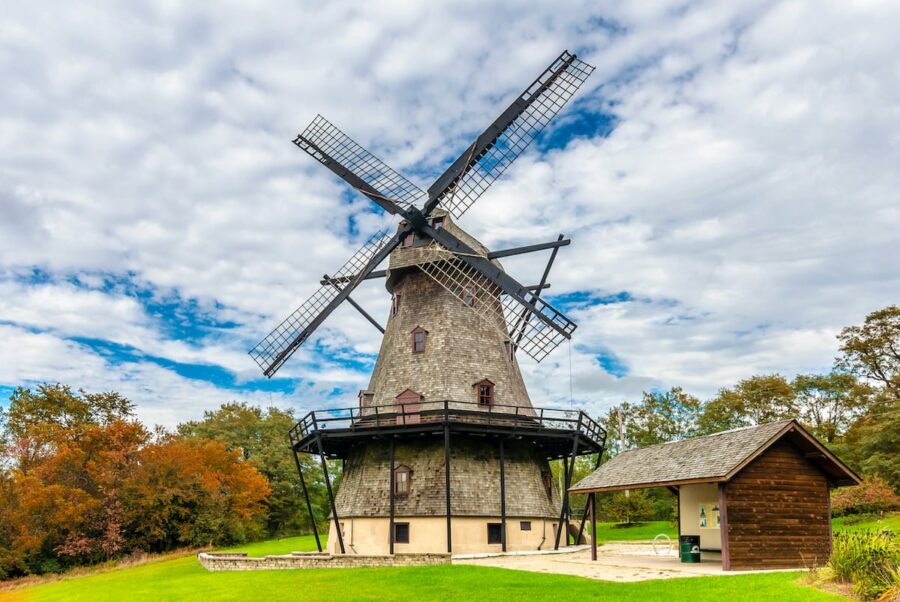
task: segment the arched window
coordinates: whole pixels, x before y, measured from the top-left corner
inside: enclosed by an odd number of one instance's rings
[[[411,476],[412,472],[410,468],[404,465],[399,465],[394,470],[394,496],[406,496],[410,493],[411,485]]]
[[[416,327],[411,333],[412,337],[412,351],[415,353],[425,352],[426,344],[427,331],[420,327]]]
[[[486,379],[479,382],[474,385],[478,405],[484,407],[490,407],[494,402],[494,383]]]

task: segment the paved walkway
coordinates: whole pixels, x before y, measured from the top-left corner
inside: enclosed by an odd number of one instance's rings
[[[598,549],[598,560],[592,562],[589,549],[583,546],[566,553],[524,553],[489,556],[472,555],[453,558],[453,563],[496,567],[537,572],[567,574],[601,580],[626,582],[683,577],[731,574],[721,570],[721,554],[714,552],[703,552],[701,564],[681,563],[674,549],[662,554],[656,554],[651,544],[644,542],[627,543],[619,542],[601,545]]]

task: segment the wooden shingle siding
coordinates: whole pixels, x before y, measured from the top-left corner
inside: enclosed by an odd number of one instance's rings
[[[831,551],[830,517],[828,513],[828,485],[825,476],[790,442],[783,440],[776,443],[737,474],[725,487],[728,518],[728,544],[732,570],[801,567],[825,564]]]
[[[451,443],[451,503],[453,516],[500,516],[499,463],[496,441],[455,437]],[[387,517],[389,513],[390,474],[388,445],[380,440],[360,448],[347,459],[342,482],[336,496],[337,511],[340,519],[358,517]],[[544,474],[550,475],[549,464],[530,442],[513,440],[505,443],[505,466],[506,512],[509,517],[558,518],[561,502],[555,488],[549,498],[544,486]],[[395,464],[409,467],[412,473],[410,493],[395,500],[396,516],[445,516],[444,458],[442,440],[429,439],[398,442],[395,447]]]

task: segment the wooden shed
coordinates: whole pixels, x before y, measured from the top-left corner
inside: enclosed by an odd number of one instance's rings
[[[830,489],[836,486],[859,484],[860,477],[793,419],[731,430],[703,437],[657,445],[620,453],[570,489],[570,493],[585,494],[665,486],[678,496],[678,517],[679,535],[695,535],[701,538],[700,549],[720,551],[723,570],[802,567],[824,564],[829,557],[832,543]]]

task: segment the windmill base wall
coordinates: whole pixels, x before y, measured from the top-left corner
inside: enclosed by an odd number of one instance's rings
[[[389,518],[341,518],[346,554],[361,554],[368,555],[389,553]],[[552,549],[555,541],[555,532],[558,521],[540,517],[507,517],[507,551],[527,551]],[[446,553],[446,517],[398,517],[394,519],[396,523],[409,523],[409,543],[395,543],[395,553],[437,553]],[[461,517],[452,519],[452,550],[454,554],[481,553],[501,553],[501,544],[488,544],[488,523],[500,523],[500,517]],[[327,549],[330,554],[340,554],[334,520],[330,521]],[[531,530],[522,530],[522,521],[531,522]]]

